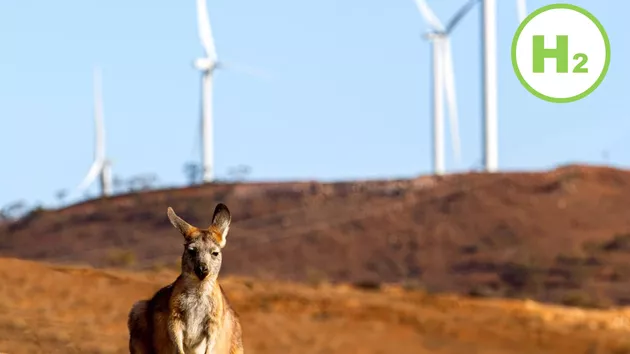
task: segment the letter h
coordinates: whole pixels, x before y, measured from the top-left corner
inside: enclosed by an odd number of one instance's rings
[[[544,48],[544,35],[533,35],[533,73],[544,73],[545,62],[544,62],[545,58],[556,58],[556,73],[568,73],[568,35],[556,35],[556,48],[554,49]]]

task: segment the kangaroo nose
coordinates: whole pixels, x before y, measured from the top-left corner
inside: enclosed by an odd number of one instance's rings
[[[202,265],[197,268],[198,274],[201,277],[199,278],[204,278],[208,275],[209,271],[208,267],[204,265]]]

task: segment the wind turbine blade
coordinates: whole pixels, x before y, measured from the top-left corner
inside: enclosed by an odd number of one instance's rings
[[[516,0],[517,2],[517,9],[519,20],[519,22],[522,22],[527,16],[527,11],[526,0]]]
[[[75,189],[78,192],[83,192],[97,177],[103,168],[106,162],[105,158],[104,143],[104,130],[102,112],[101,80],[101,72],[100,67],[96,66],[94,69],[93,77],[94,91],[94,111],[95,133],[95,156],[94,161],[84,179]]]
[[[443,52],[441,48],[442,35],[432,37],[432,52],[433,56],[432,60],[433,82],[432,108],[433,120],[433,162],[434,174],[438,175],[442,175],[445,169],[444,152],[444,99],[443,95],[444,91],[444,83],[442,65],[443,67]]]
[[[99,67],[95,67],[94,72],[94,112],[95,134],[95,160],[101,160],[105,159],[105,151],[104,128],[103,115],[102,90],[101,71]]]
[[[440,31],[440,32],[444,31],[444,26],[431,9],[425,0],[415,0],[416,4],[421,15],[427,23],[431,26],[434,31]]]
[[[216,49],[211,29],[206,0],[197,0],[197,9],[198,31],[199,37],[204,48],[207,56],[213,61],[217,61],[217,56]]]
[[[221,62],[220,65],[222,67],[229,70],[232,70],[256,77],[269,80],[271,79],[271,75],[265,71],[260,69],[245,65],[232,62]]]
[[[480,0],[469,0],[451,19],[448,23],[446,27],[446,33],[450,33],[452,30],[465,16]]]
[[[443,72],[442,77],[444,81],[444,87],[449,113],[449,123],[451,130],[451,137],[455,158],[458,164],[460,162],[461,152],[458,117],[456,94],[454,75],[454,71],[450,41],[448,37],[441,40],[442,57],[443,63],[442,68]]]
[[[76,189],[77,191],[81,192],[85,190],[96,178],[102,169],[104,160],[95,160],[84,179],[79,185]]]

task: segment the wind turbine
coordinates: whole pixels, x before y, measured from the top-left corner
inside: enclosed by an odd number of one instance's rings
[[[442,90],[446,91],[449,104],[449,115],[451,119],[451,134],[454,138],[453,144],[459,146],[458,137],[454,132],[457,128],[455,94],[453,79],[452,61],[448,36],[455,26],[470,10],[478,2],[482,2],[481,21],[483,61],[482,68],[483,96],[482,105],[483,109],[484,127],[483,133],[484,139],[483,160],[486,172],[495,172],[498,168],[497,90],[496,35],[496,0],[470,0],[459,10],[445,28],[431,10],[425,0],[415,0],[418,8],[425,19],[431,26],[434,31],[427,36],[433,43],[434,117],[434,172],[441,175],[444,169],[443,132]],[[526,0],[516,0],[517,10],[519,21],[523,21],[527,15]]]
[[[484,152],[483,157],[485,171],[490,173],[498,171],[498,124],[497,71],[496,16],[496,0],[482,0],[481,20],[483,59],[482,69],[483,75],[483,102],[482,102],[484,122]],[[526,0],[516,0],[517,10],[519,21],[523,21],[527,15],[526,4]]]
[[[111,163],[106,157],[105,152],[105,135],[103,117],[101,70],[97,66],[94,70],[94,110],[95,132],[95,148],[94,161],[81,184],[76,188],[78,192],[83,192],[98,177],[100,177],[100,182],[101,196],[110,196],[112,193],[112,186]]]
[[[431,41],[432,48],[433,94],[433,129],[434,157],[433,162],[434,174],[441,176],[444,172],[444,113],[443,109],[444,103],[443,93],[445,94],[449,113],[451,133],[451,139],[456,160],[459,162],[461,152],[458,122],[458,118],[453,63],[449,35],[459,22],[472,7],[477,0],[470,1],[460,9],[445,27],[430,8],[425,0],[416,0],[416,4],[421,15],[431,28],[431,32],[426,35],[427,39]]]
[[[197,10],[198,34],[203,48],[205,52],[205,57],[194,60],[194,66],[201,71],[201,129],[202,151],[202,176],[203,182],[212,182],[214,179],[214,171],[213,120],[213,107],[212,103],[213,89],[213,76],[215,69],[224,68],[240,71],[254,76],[267,77],[266,73],[253,68],[230,62],[219,61],[212,33],[206,0],[196,0]]]

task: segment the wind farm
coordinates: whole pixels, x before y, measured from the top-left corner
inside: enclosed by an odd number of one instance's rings
[[[445,171],[444,128],[444,98],[448,109],[451,142],[456,164],[460,163],[461,147],[457,106],[457,99],[451,46],[449,37],[458,24],[476,5],[480,5],[482,10],[480,29],[483,46],[483,63],[481,73],[482,88],[483,152],[483,163],[485,172],[496,172],[498,168],[498,133],[496,72],[496,50],[495,1],[471,0],[464,3],[444,26],[431,9],[426,0],[415,0],[417,8],[430,29],[424,36],[432,45],[432,62],[433,98],[432,108],[433,144],[432,169],[434,175],[443,175]],[[210,183],[215,180],[214,151],[215,138],[213,113],[214,77],[216,69],[226,69],[247,74],[253,77],[269,78],[268,74],[258,69],[230,62],[219,61],[207,6],[206,0],[196,0],[196,18],[198,38],[205,55],[193,61],[193,67],[200,72],[199,119],[200,152],[201,160],[199,169],[202,183]],[[104,139],[99,129],[104,129],[101,122],[96,121],[96,155],[93,165],[78,189],[82,191],[100,172],[101,188],[101,196],[111,196],[111,162],[99,155],[104,148]],[[516,0],[516,9],[520,22],[526,17],[526,0]]]
[[[629,351],[630,215],[629,125],[618,115],[625,110],[623,80],[630,72],[618,64],[595,92],[577,102],[557,104],[533,96],[509,62],[514,38],[548,2],[518,0],[404,0],[392,2],[337,1],[273,3],[212,0],[154,3],[141,1],[75,5],[42,3],[37,12],[18,2],[0,3],[0,33],[9,33],[5,70],[0,67],[0,118],[0,136],[6,182],[0,186],[0,270],[5,286],[0,288],[0,353],[130,353],[130,318],[142,327],[143,299],[175,289],[165,284],[187,284],[181,298],[200,309],[207,305],[197,295],[216,286],[238,316],[246,353],[359,353],[620,354]],[[578,3],[598,18],[613,39],[626,25],[616,11],[600,3]],[[220,256],[220,274],[204,283],[203,268],[199,247],[213,259]],[[554,54],[552,37],[544,40],[545,55]],[[47,66],[35,65],[38,53],[47,52]],[[216,214],[218,202],[229,208],[228,216]],[[554,68],[554,58],[545,57],[545,67]],[[589,56],[588,67],[592,71],[598,59]],[[193,331],[205,329],[182,319]],[[214,239],[200,247],[205,234]],[[614,52],[630,51],[618,43]]]

